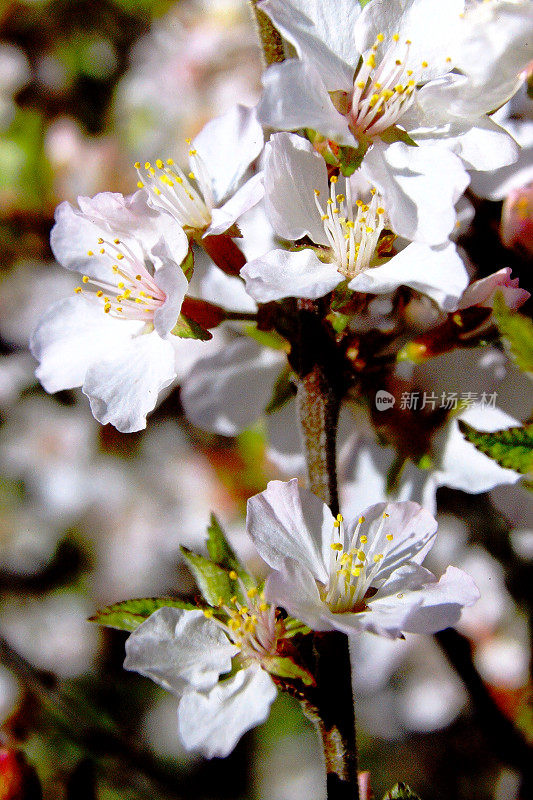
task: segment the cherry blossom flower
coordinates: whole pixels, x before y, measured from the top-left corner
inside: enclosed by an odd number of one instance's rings
[[[528,291],[519,287],[519,278],[511,278],[512,269],[504,268],[495,273],[472,283],[463,294],[458,305],[458,309],[468,308],[475,305],[489,308],[493,308],[495,295],[500,291],[503,295],[506,306],[510,309],[517,309],[527,301],[530,296]]]
[[[392,639],[402,637],[402,632],[431,633],[457,623],[463,606],[474,604],[480,594],[470,577],[451,565],[439,580],[420,565],[433,544],[437,528],[436,520],[417,504],[412,502],[382,503],[370,507],[353,523],[345,524],[341,514],[335,519],[327,506],[311,493],[299,488],[296,478],[288,482],[270,481],[266,490],[248,501],[247,528],[260,554],[274,571],[267,580],[265,591],[268,598],[317,631],[339,630],[349,635],[366,630]]]
[[[237,219],[257,203],[263,195],[262,176],[259,172],[239,187],[249,166],[259,155],[263,147],[263,132],[252,109],[237,105],[225,114],[208,122],[195,139],[189,142],[189,171],[181,169],[171,158],[135,164],[139,176],[138,187],[147,191],[149,204],[168,213],[187,231],[198,232],[206,236],[221,234],[230,229]]]
[[[360,11],[357,4],[347,0],[319,4],[292,0],[265,0],[260,4],[286,39],[293,44],[299,57],[270,67],[264,78],[265,92],[257,110],[260,121],[278,130],[312,129],[341,146],[370,148],[363,161],[374,183],[384,196],[404,195],[409,173],[435,171],[435,162],[441,159],[440,176],[444,176],[453,162],[447,149],[459,156],[467,167],[487,171],[514,162],[518,153],[515,141],[487,115],[511,98],[521,83],[520,75],[531,58],[531,4],[498,0],[464,11],[464,0],[373,0]],[[401,202],[395,200],[389,211],[395,230],[403,235]],[[405,131],[413,142],[423,146],[416,148],[405,142]],[[435,175],[433,192],[438,193],[438,179]],[[423,201],[418,204],[418,213],[424,215]]]
[[[130,432],[146,427],[146,414],[154,408],[159,392],[173,381],[176,374],[174,345],[170,334],[177,321],[188,284],[180,265],[189,251],[187,237],[170,215],[150,209],[140,192],[130,197],[103,192],[92,198],[78,197],[79,210],[64,202],[56,209],[56,222],[51,235],[52,248],[57,259],[65,268],[85,273],[73,297],[57,302],[44,314],[31,339],[31,351],[40,362],[36,375],[48,392],[80,386],[89,398],[93,415],[103,424],[112,423],[119,431]]]
[[[123,666],[150,678],[180,698],[178,709],[178,729],[185,748],[199,751],[208,758],[228,755],[245,732],[265,720],[276,694],[276,687],[268,672],[269,663],[276,655],[278,643],[286,634],[284,622],[254,586],[248,589],[243,584],[242,589],[247,605],[239,603],[237,597],[215,609],[188,610],[166,607],[155,612],[131,634],[126,643],[127,656]]]
[[[265,205],[272,225],[279,236],[294,241],[308,235],[320,249],[303,248],[294,252],[274,250],[249,262],[241,271],[249,293],[260,303],[292,296],[315,299],[331,291],[346,279],[351,290],[378,294],[392,292],[402,284],[427,294],[447,310],[453,310],[468,281],[466,270],[453,244],[449,243],[432,248],[424,242],[411,242],[395,256],[390,257],[391,235],[384,232],[390,228],[385,202],[373,187],[364,202],[354,194],[351,180],[332,176],[329,188],[326,163],[307,140],[293,134],[279,133],[273,136],[266,149],[265,168]],[[435,243],[446,237],[455,223],[455,190],[443,183],[439,197],[438,218],[442,227]]]

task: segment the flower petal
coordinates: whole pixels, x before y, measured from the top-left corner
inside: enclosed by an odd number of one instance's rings
[[[332,264],[321,262],[310,248],[295,252],[274,250],[261,257],[247,263],[240,273],[244,279],[248,293],[260,304],[289,297],[316,299],[325,295],[331,291],[345,279]]]
[[[178,710],[178,720],[180,735],[186,748],[190,750],[196,749],[208,758],[227,756],[233,749],[242,735],[247,731],[266,720],[272,703],[277,693],[274,683],[268,674],[257,664],[238,671],[233,677],[220,681],[208,694],[189,692],[182,698]]]
[[[320,72],[328,91],[351,91],[353,87],[353,74],[360,54],[354,45],[353,29],[360,12],[360,6],[352,0],[338,0],[334,3],[325,4],[320,0],[299,0],[265,0],[259,6],[270,18],[283,37],[293,44],[301,58],[311,62]]]
[[[193,145],[209,171],[214,199],[217,205],[234,192],[248,167],[260,154],[264,142],[262,129],[257,120],[255,110],[241,105],[235,105],[226,113],[208,122],[194,140]]]
[[[187,280],[180,265],[173,263],[168,263],[155,272],[154,279],[159,288],[165,292],[166,298],[162,306],[154,312],[154,327],[159,336],[163,337],[171,331],[177,321],[188,286]]]
[[[96,419],[103,424],[111,423],[121,432],[132,432],[146,428],[146,415],[155,407],[159,392],[171,383],[175,376],[173,348],[171,342],[162,339],[155,331],[149,334],[140,335],[124,344],[115,354],[107,357],[89,367],[83,385],[83,391],[89,398],[92,412]]]
[[[295,561],[300,565],[307,568],[320,582],[327,582],[328,574],[325,564],[329,562],[329,546],[334,521],[330,510],[318,497],[299,487],[297,479],[293,479],[287,482],[269,481],[266,490],[248,500],[247,513],[247,530],[263,559],[274,569],[280,569],[287,558]]]
[[[251,340],[238,340],[211,356],[197,360],[182,385],[181,398],[186,415],[196,426],[227,436],[233,436],[256,421],[262,414],[271,397],[274,384],[283,366],[283,357],[281,353],[263,348]]]
[[[401,285],[408,286],[431,297],[442,309],[449,312],[454,310],[468,284],[469,277],[463,262],[457,252],[455,245],[451,243],[438,247],[432,248],[425,244],[416,242],[411,244],[383,265],[363,271],[350,282],[349,288],[355,291],[379,294],[393,291]]]
[[[471,577],[461,570],[450,565],[440,580],[428,583],[418,590],[407,592],[405,596],[407,600],[417,597],[422,602],[414,608],[402,629],[407,632],[430,634],[456,624],[460,617],[462,608],[473,604],[479,599],[480,593]]]
[[[125,669],[137,672],[151,679],[168,690],[178,695],[191,688],[203,690],[209,689],[217,683],[220,674],[231,671],[231,659],[240,649],[232,645],[222,629],[212,620],[207,619],[201,611],[164,607],[157,610],[128,637],[125,646],[126,650]]]
[[[323,617],[328,614],[328,608],[321,599],[315,578],[308,568],[290,559],[286,559],[281,569],[271,572],[265,584],[265,594],[269,602],[284,609],[290,614],[304,623],[314,630],[319,631],[333,630],[334,626]]]
[[[318,71],[311,63],[293,59],[289,59],[280,64],[273,65],[267,69],[263,77],[264,92],[257,111],[259,120],[266,126],[280,130],[295,130],[309,127],[341,144],[356,146],[356,141],[349,129],[347,119],[335,109]]]

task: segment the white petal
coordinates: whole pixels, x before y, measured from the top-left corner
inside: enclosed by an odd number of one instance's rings
[[[295,241],[308,234],[316,244],[329,245],[320,213],[315,202],[315,190],[319,192],[324,205],[329,195],[326,163],[305,138],[292,134],[280,133],[273,136],[266,148],[265,167],[265,205],[268,217],[276,233],[283,238]]]
[[[214,208],[211,213],[212,221],[204,235],[217,235],[225,232],[244,214],[256,205],[262,198],[264,193],[263,180],[263,175],[260,173],[255,175],[251,178],[239,189],[219,208]]]
[[[186,415],[196,426],[227,436],[233,436],[256,421],[262,413],[271,398],[274,384],[282,368],[284,358],[281,353],[263,348],[251,340],[239,340],[211,356],[198,360],[193,366],[182,387],[181,398]]]
[[[101,305],[81,296],[75,296],[57,302],[43,315],[32,336],[30,343],[31,352],[40,363],[35,373],[47,392],[52,392],[82,386],[87,371],[92,364],[108,355],[110,349],[120,348],[126,345],[132,335],[142,328],[142,322],[133,322],[113,319],[104,313]]]
[[[415,606],[415,602],[409,602],[394,597],[375,601],[368,611],[353,613],[348,612],[335,614],[331,613],[329,619],[335,628],[345,633],[349,636],[366,631],[391,639],[395,639],[401,637],[406,623]]]
[[[166,298],[161,308],[157,309],[154,314],[154,326],[159,336],[163,337],[172,330],[177,321],[188,286],[187,280],[180,265],[175,263],[168,263],[155,272],[154,279],[159,288],[165,292]]]
[[[92,412],[96,419],[103,424],[111,423],[120,431],[126,433],[144,429],[146,425],[146,416],[155,406],[160,391],[171,383],[175,376],[173,348],[171,342],[162,339],[155,331],[149,334],[140,335],[132,339],[111,356],[94,364],[88,369],[83,386],[83,391],[89,398]]]
[[[247,168],[259,155],[263,147],[263,132],[257,120],[255,110],[237,104],[224,114],[208,122],[193,141],[193,146],[204,161],[211,178],[214,197],[216,205],[235,191]]]
[[[353,89],[353,74],[360,55],[354,46],[353,33],[354,24],[360,13],[360,5],[352,0],[338,0],[331,4],[326,4],[319,0],[290,0],[265,0],[260,5],[261,9],[266,12],[282,35],[294,45],[300,57],[311,62],[320,72],[328,91],[340,90],[348,92]]]
[[[331,101],[320,74],[312,64],[294,59],[290,59],[282,63],[274,65],[268,68],[263,76],[264,92],[257,111],[259,120],[266,126],[276,129],[287,130],[295,130],[308,127],[317,131],[341,144],[355,146],[356,142],[349,129],[347,119],[336,110]]]
[[[323,617],[328,615],[329,609],[321,599],[315,578],[308,568],[287,558],[281,570],[275,570],[271,572],[265,585],[265,593],[269,602],[284,609],[290,614],[304,623],[314,630],[319,631],[333,630],[335,626]]]
[[[310,248],[295,252],[275,250],[246,264],[241,271],[241,275],[244,279],[248,293],[260,304],[289,297],[318,299],[331,291],[345,279],[336,269],[334,264],[321,262]]]
[[[424,61],[429,64],[422,74],[425,80],[449,71],[451,65],[445,60],[455,55],[461,13],[464,7],[464,0],[447,0],[443,3],[439,0],[372,0],[363,10],[355,27],[356,46],[363,50],[372,47],[378,34],[382,33],[385,38],[382,48],[392,41],[393,35],[398,34],[401,42],[411,40],[406,65],[416,70]],[[381,54],[378,49],[377,60]]]
[[[263,559],[274,569],[281,569],[287,557],[307,568],[321,582],[326,583],[328,574],[325,564],[329,562],[329,548],[334,520],[328,507],[312,493],[300,488],[296,478],[286,482],[270,480],[266,490],[248,500],[247,513],[247,530]]]
[[[349,286],[352,290],[379,294],[393,291],[401,285],[408,286],[431,297],[444,311],[454,311],[468,283],[469,277],[463,262],[458,253],[454,244],[448,244],[434,249],[422,243],[412,243],[383,265],[363,271],[350,282]]]
[[[306,473],[306,463],[302,439],[300,434],[295,401],[289,401],[280,409],[273,413],[267,414],[265,420],[268,446],[267,457],[284,477],[300,476],[304,477]]]
[[[256,665],[238,671],[233,677],[220,682],[207,694],[192,692],[185,694],[180,703],[178,710],[178,719],[180,735],[186,748],[192,750],[197,750],[208,758],[227,756],[233,749],[242,735],[247,731],[266,720],[272,703],[278,692],[269,674]]]
[[[457,568],[450,565],[439,581],[430,582],[417,591],[410,591],[405,594],[405,600],[420,598],[421,602],[412,612],[402,629],[407,632],[430,634],[456,624],[459,620],[462,608],[473,604],[479,599],[480,593],[471,577]]]
[[[469,176],[458,158],[440,145],[409,146],[399,142],[386,146],[377,141],[365,157],[362,168],[363,172],[385,198],[386,208],[394,232],[408,239],[432,245],[444,243],[455,226],[456,219],[455,204],[468,184]]]
[[[212,620],[208,620],[201,611],[164,607],[156,611],[129,636],[125,643],[126,655],[124,666],[127,670],[135,671],[151,679],[173,693],[179,695],[191,687],[202,690],[211,689],[217,682],[220,674],[231,671],[231,659],[240,649],[232,645],[223,630]]]

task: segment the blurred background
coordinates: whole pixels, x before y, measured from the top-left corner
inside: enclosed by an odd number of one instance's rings
[[[133,192],[137,186],[133,161],[184,155],[186,143],[210,119],[238,102],[253,106],[260,93],[261,60],[250,13],[244,0],[0,0],[0,635],[0,799],[130,800],[141,798],[304,800],[324,796],[317,739],[294,701],[280,696],[267,723],[246,736],[228,759],[205,762],[183,751],[177,733],[175,700],[146,679],[122,671],[125,634],[96,627],[86,620],[99,607],[125,598],[192,592],[193,582],[179,555],[179,544],[202,550],[211,509],[216,511],[238,552],[253,560],[243,526],[246,499],[277,474],[268,458],[261,424],[233,438],[216,437],[195,429],[183,418],[178,390],[171,392],[150,419],[146,432],[124,435],[94,422],[81,391],[47,396],[34,379],[35,364],[26,344],[38,318],[50,304],[72,292],[76,278],[54,263],[48,242],[56,203],[103,191]],[[401,777],[425,798],[513,800],[518,797],[518,773],[495,755],[459,678],[434,640],[413,637],[400,647],[375,639],[361,655],[356,685],[362,765],[371,771],[376,798]],[[533,737],[529,672],[533,538],[533,501],[529,489],[516,485],[478,497],[441,489],[439,558],[467,569],[479,583],[484,599],[463,617],[460,630],[472,643],[475,664],[499,710]],[[524,287],[531,290],[533,119],[526,90],[499,113],[500,119],[525,147],[519,164],[488,181],[475,175],[462,223],[460,244],[483,276],[508,265]]]

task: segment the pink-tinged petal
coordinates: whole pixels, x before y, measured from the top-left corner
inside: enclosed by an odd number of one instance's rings
[[[256,664],[238,671],[233,677],[221,681],[207,693],[189,692],[182,698],[178,710],[178,721],[180,736],[187,750],[197,750],[207,758],[218,757],[226,757],[233,749],[242,735],[253,727],[265,721],[269,713],[270,707],[277,694],[277,690],[270,676]]]
[[[468,274],[454,244],[450,243],[442,246],[433,248],[421,243],[412,243],[383,265],[363,271],[350,282],[349,288],[355,291],[379,294],[392,292],[402,284],[429,296],[444,310],[449,312],[455,310],[458,302],[468,283]]]
[[[236,191],[238,185],[248,167],[260,154],[264,142],[262,129],[257,120],[255,110],[241,105],[236,105],[224,114],[208,122],[194,140],[192,145],[204,162],[209,172],[215,204],[218,205]]]
[[[183,271],[179,265],[174,263],[170,263],[156,271],[154,278],[157,285],[165,294],[166,298],[162,306],[155,311],[154,316],[154,326],[157,333],[164,338],[172,329],[176,324],[186,292],[188,288],[188,283]]]
[[[418,590],[414,591],[408,591],[404,598],[408,600],[415,597],[420,599],[420,605],[414,608],[404,626],[404,631],[413,633],[430,634],[456,624],[459,620],[462,608],[474,604],[480,597],[479,591],[471,577],[457,568],[450,565],[439,581],[430,582]]]
[[[192,367],[182,386],[181,398],[186,415],[196,426],[227,436],[233,436],[256,421],[263,413],[272,395],[274,384],[283,366],[284,357],[281,353],[261,347],[251,340],[239,340],[206,358],[199,359]]]
[[[120,350],[90,366],[87,371],[83,385],[83,391],[89,398],[92,412],[96,419],[104,425],[110,423],[120,431],[126,433],[144,429],[146,425],[146,415],[155,408],[160,391],[169,385],[175,379],[174,354],[171,342],[163,340],[155,331],[149,334],[140,335],[124,344]]]
[[[48,393],[81,386],[88,370],[92,365],[108,355],[111,350],[122,350],[132,336],[143,328],[143,322],[133,322],[114,319],[105,314],[101,305],[80,296],[74,296],[58,302],[51,306],[41,319],[32,336],[30,343],[31,352],[40,363],[36,371],[37,377]]]
[[[262,173],[258,173],[251,178],[239,189],[219,208],[212,209],[211,216],[212,220],[204,235],[206,236],[221,234],[225,232],[244,214],[260,202],[264,194],[263,177]]]
[[[289,297],[316,299],[329,293],[345,279],[337,270],[334,264],[321,262],[310,248],[295,252],[274,250],[261,257],[247,263],[241,271],[241,275],[244,279],[248,293],[260,304]]]
[[[312,493],[299,488],[297,478],[287,482],[270,481],[266,490],[248,500],[247,515],[247,530],[263,559],[274,569],[282,569],[286,559],[292,559],[299,565],[306,567],[320,582],[327,583],[328,573],[325,564],[329,562],[329,546],[334,520],[328,507]]]
[[[508,247],[515,247],[533,255],[533,181],[527,185],[512,190],[505,199],[502,211],[501,228],[500,227],[502,241]]]
[[[356,146],[356,141],[348,126],[348,120],[335,109],[318,70],[310,63],[294,59],[290,59],[282,63],[269,67],[263,76],[264,92],[257,111],[259,120],[266,126],[280,130],[296,130],[307,127],[316,130],[340,144]]]
[[[362,168],[364,174],[386,200],[386,210],[395,233],[412,241],[420,241],[432,246],[443,244],[454,229],[456,220],[455,204],[468,185],[469,176],[458,158],[441,145],[409,146],[400,142],[387,146],[377,141],[365,157]]]
[[[333,4],[325,4],[319,0],[300,2],[296,0],[265,0],[259,6],[268,15],[285,39],[293,44],[300,58],[311,63],[319,70],[328,91],[352,91],[354,70],[360,55],[354,46],[353,31],[355,23],[360,13],[360,6],[352,0],[338,0]]]
[[[315,201],[315,191],[319,194],[322,209],[329,195],[327,169],[324,160],[304,137],[286,133],[280,133],[273,135],[266,149],[265,166],[265,205],[268,217],[276,233],[283,238],[295,241],[307,235],[317,244],[328,245],[320,210]]]
[[[458,309],[464,309],[474,306],[493,307],[494,297],[498,291],[503,293],[506,305],[511,309],[517,309],[530,298],[530,293],[518,286],[518,278],[511,278],[512,268],[503,268],[497,272],[473,283],[466,289],[458,305]]]
[[[265,585],[265,593],[269,602],[284,609],[293,616],[308,625],[312,630],[319,631],[333,630],[335,626],[323,617],[329,613],[328,608],[321,599],[315,578],[308,568],[287,558],[281,570],[275,570],[271,572]]]
[[[447,59],[455,57],[460,21],[460,15],[464,8],[464,0],[448,0],[444,3],[439,0],[372,0],[363,10],[355,27],[355,45],[363,52],[374,45],[378,34],[383,34],[384,38],[381,48],[385,48],[392,41],[392,37],[397,34],[402,42],[407,40],[411,42],[406,59],[406,66],[418,70],[423,62],[428,63],[421,77],[426,80],[450,71],[450,63]],[[377,61],[381,51],[378,49]]]
[[[231,671],[231,659],[240,650],[231,643],[222,629],[212,620],[208,620],[201,611],[164,607],[156,611],[129,636],[125,645],[126,652],[125,669],[137,672],[151,679],[166,689],[178,695],[190,689],[208,690],[216,684],[220,674]]]

